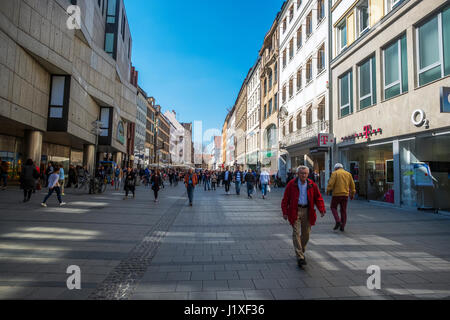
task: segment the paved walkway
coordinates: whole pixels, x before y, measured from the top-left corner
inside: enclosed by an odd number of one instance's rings
[[[138,187],[137,199],[124,201],[122,192],[109,191],[103,195],[96,196],[69,194],[65,197],[66,207],[58,207],[56,197],[49,200],[47,209],[38,206],[45,194],[35,194],[31,203],[22,204],[20,190],[0,191],[0,299],[199,299],[218,300],[235,299],[422,299],[449,298],[450,292],[450,218],[425,212],[400,210],[359,201],[351,201],[348,225],[345,233],[332,231],[334,224],[327,197],[327,213],[313,228],[306,255],[308,264],[303,271],[297,268],[291,237],[293,229],[281,218],[280,205],[282,190],[274,190],[265,201],[258,196],[248,201],[244,187],[240,196],[225,195],[223,187],[213,191],[195,190],[194,207],[189,207],[182,184],[175,188],[166,187],[161,193],[161,201],[155,205],[151,190]],[[69,265],[78,265],[81,269],[82,290],[68,290],[66,286],[66,270]],[[370,264],[381,267],[381,289],[372,291],[366,288],[367,268]]]

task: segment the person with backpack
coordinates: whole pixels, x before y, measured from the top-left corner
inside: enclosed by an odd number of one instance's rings
[[[47,201],[53,193],[54,192],[56,192],[58,200],[60,204],[60,206],[62,206],[66,205],[66,203],[62,201],[61,195],[61,191],[59,182],[60,178],[60,170],[57,166],[56,168],[53,172],[48,178],[48,185],[49,191],[43,202],[41,204],[42,207],[47,207],[46,201],[47,203]]]
[[[40,175],[35,166],[32,160],[33,159],[28,159],[22,169],[20,179],[21,188],[23,189],[24,193],[24,198],[23,203],[30,201],[31,197],[32,194],[36,187],[36,182]]]
[[[198,183],[198,179],[196,174],[195,173],[194,174],[192,169],[189,169],[188,173],[185,176],[184,182],[186,187],[189,200],[189,205],[192,206],[193,206],[193,199],[195,187]]]
[[[158,192],[159,192],[162,181],[161,175],[159,170],[156,170],[156,171],[152,176],[150,180],[152,190],[154,191],[154,202],[158,202]]]

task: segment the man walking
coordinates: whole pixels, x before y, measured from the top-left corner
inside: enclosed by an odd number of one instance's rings
[[[193,198],[195,187],[196,186],[198,182],[197,175],[193,173],[193,169],[189,169],[188,174],[185,175],[185,177],[184,182],[187,189],[187,192],[189,200],[189,205],[192,206],[193,206]]]
[[[247,184],[247,189],[248,199],[251,199],[254,188],[254,187],[256,180],[255,175],[253,174],[251,169],[250,168],[245,176],[245,181]]]
[[[347,220],[347,210],[348,198],[353,199],[356,192],[355,185],[352,175],[348,172],[344,170],[342,163],[337,163],[334,168],[335,170],[332,174],[329,181],[327,188],[327,194],[332,193],[331,210],[335,219],[336,223],[334,230],[340,229],[343,233],[344,232]],[[337,208],[339,204],[340,208],[341,216],[340,218],[339,216]]]
[[[225,191],[228,196],[229,194],[230,186],[232,178],[232,175],[230,171],[229,172],[229,168],[227,165],[226,170],[224,173],[224,179],[223,179],[225,187]]]
[[[241,184],[243,180],[243,174],[241,170],[240,172],[240,168],[238,165],[236,172],[234,174],[234,178],[236,193],[239,197],[240,193],[240,190]]]
[[[315,225],[317,217],[314,208],[314,204],[320,212],[322,217],[325,215],[326,211],[323,199],[318,187],[313,181],[307,179],[309,172],[309,168],[301,165],[298,169],[298,178],[291,180],[287,185],[281,205],[284,219],[289,221],[293,229],[293,241],[298,264],[300,268],[307,264],[305,257],[306,246],[309,240],[311,226]]]

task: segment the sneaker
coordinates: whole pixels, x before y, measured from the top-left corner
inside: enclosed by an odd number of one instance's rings
[[[304,259],[298,259],[298,265],[301,269],[304,265],[307,265],[306,260]]]
[[[65,206],[67,204],[65,202],[61,202],[60,205],[61,206]]]
[[[43,207],[47,207],[47,206],[45,203],[41,203],[42,208]]]
[[[340,231],[344,232],[345,230],[344,231],[345,227],[343,226],[341,226],[340,229]]]
[[[340,228],[341,226],[340,222],[337,222],[333,230],[336,230]]]

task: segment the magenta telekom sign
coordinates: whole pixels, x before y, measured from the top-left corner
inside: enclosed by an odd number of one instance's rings
[[[382,134],[382,130],[381,128],[375,129],[373,129],[371,125],[367,125],[363,127],[363,132],[357,133],[354,134],[349,136],[343,137],[342,136],[341,141],[346,141],[356,139],[368,139],[373,135],[375,135]]]

